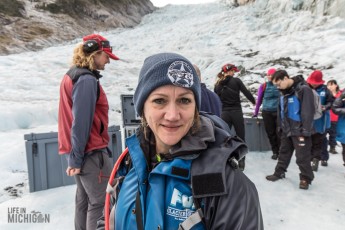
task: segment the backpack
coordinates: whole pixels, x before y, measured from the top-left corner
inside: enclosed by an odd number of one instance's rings
[[[316,120],[322,117],[323,113],[322,108],[320,97],[316,91],[317,90],[312,89],[313,94],[314,98],[314,108],[315,106],[314,120]]]

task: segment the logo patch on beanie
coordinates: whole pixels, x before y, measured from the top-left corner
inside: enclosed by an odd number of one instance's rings
[[[182,61],[175,61],[169,66],[167,75],[171,81],[174,85],[187,88],[191,88],[192,87],[194,83],[193,78],[193,72],[191,67],[186,62]]]

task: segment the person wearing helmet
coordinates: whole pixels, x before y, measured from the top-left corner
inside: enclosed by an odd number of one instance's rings
[[[113,52],[108,40],[98,34],[91,34],[83,38],[83,42],[77,45],[74,50],[73,59],[73,65],[64,76],[61,82],[60,89],[60,96],[58,118],[58,136],[59,154],[65,155],[67,160],[68,166],[65,173],[69,176],[74,176],[77,186],[75,201],[75,229],[79,230],[92,229],[96,229],[97,219],[101,217],[104,204],[105,194],[104,194],[107,184],[106,176],[110,175],[112,164],[109,156],[112,152],[107,148],[109,140],[108,131],[108,113],[109,107],[106,95],[99,81],[102,76],[98,70],[105,70],[105,65],[110,63],[110,59],[120,60]]]
[[[234,76],[236,72],[239,72],[239,70],[235,65],[231,64],[225,64],[221,69],[217,76],[218,78],[214,88],[214,92],[220,97],[222,104],[222,111],[221,118],[229,125],[230,129],[234,126],[235,131],[237,136],[238,136],[245,141],[245,126],[243,114],[240,97],[240,92],[242,92],[251,103],[255,106],[255,99],[249,90],[244,85],[240,78],[235,78]],[[241,170],[244,170],[245,166],[245,160],[244,158],[239,162]]]

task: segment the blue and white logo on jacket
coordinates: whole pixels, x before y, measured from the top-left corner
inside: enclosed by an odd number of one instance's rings
[[[300,103],[295,94],[288,96],[287,101],[287,118],[291,119],[295,121],[301,121],[300,112]],[[281,99],[281,105],[280,103],[281,109],[281,117],[283,120],[285,116],[284,112],[284,96],[281,96],[280,101]]]
[[[167,215],[173,217],[177,220],[184,220],[186,219],[195,212],[195,207],[193,201],[193,197],[182,193],[178,189],[174,188],[172,195],[170,204],[167,209]]]

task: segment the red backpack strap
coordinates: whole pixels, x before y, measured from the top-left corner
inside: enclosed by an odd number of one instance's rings
[[[263,82],[263,93],[264,93],[267,85],[266,81],[264,84]]]
[[[115,176],[120,165],[123,159],[124,159],[128,152],[128,148],[127,147],[119,157],[116,162],[114,166],[108,182],[108,186],[111,186],[113,183]],[[105,229],[108,230],[109,230],[109,220],[110,198],[110,194],[108,190],[107,190],[105,202],[104,214],[105,220]]]

